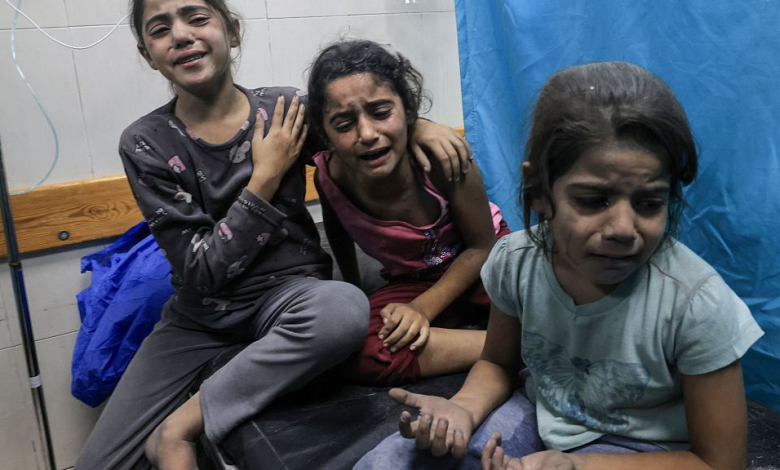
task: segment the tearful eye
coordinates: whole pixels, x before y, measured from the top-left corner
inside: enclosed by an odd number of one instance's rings
[[[345,133],[347,132],[351,129],[352,125],[351,123],[343,123],[335,126],[334,125],[334,130],[339,133]]]
[[[150,29],[149,35],[152,37],[157,37],[161,36],[165,34],[169,31],[169,27],[159,27],[151,30]]]
[[[666,207],[666,201],[663,199],[649,199],[645,200],[642,200],[637,203],[637,210],[650,213],[655,212],[662,210]]]
[[[388,118],[391,114],[391,110],[389,109],[386,109],[382,110],[378,110],[374,112],[374,116],[378,119],[384,119]]]
[[[592,209],[607,207],[609,206],[609,199],[602,197],[578,197],[574,199],[578,205],[585,208]]]

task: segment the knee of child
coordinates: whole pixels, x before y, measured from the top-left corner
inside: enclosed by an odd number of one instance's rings
[[[368,330],[369,318],[369,302],[367,296],[360,289],[353,285],[348,283],[342,283],[342,288],[341,293],[343,301],[340,305],[340,310],[341,320],[344,326],[350,337],[354,338],[357,344],[361,344]]]
[[[328,330],[334,338],[341,343],[349,346],[352,351],[359,348],[368,330],[369,314],[369,303],[367,297],[360,289],[349,283],[338,281],[330,281],[327,287],[327,295],[321,314],[329,326]]]

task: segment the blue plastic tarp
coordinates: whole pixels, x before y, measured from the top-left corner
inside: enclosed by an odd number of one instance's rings
[[[105,249],[82,258],[82,273],[92,271],[91,285],[77,296],[82,325],[78,335],[73,355],[71,392],[76,398],[93,407],[97,406],[109,397],[143,340],[152,330],[154,325],[160,318],[162,307],[175,291],[170,283],[171,268],[151,234],[146,223],[142,222],[129,230],[114,243]]]
[[[499,205],[512,229],[523,228],[517,199],[520,168],[534,97],[546,79],[557,69],[586,62],[622,60],[641,65],[662,77],[676,93],[687,112],[701,152],[699,179],[685,192],[689,206],[680,225],[680,239],[715,267],[747,304],[766,334],[742,359],[748,396],[780,412],[780,157],[777,150],[780,136],[777,120],[780,109],[780,1],[744,0],[737,2],[715,2],[708,0],[587,0],[456,0],[465,130],[485,179],[491,200]]]

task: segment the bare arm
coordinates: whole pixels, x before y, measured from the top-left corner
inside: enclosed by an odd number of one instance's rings
[[[576,468],[581,469],[631,469],[672,468],[729,470],[744,469],[746,464],[747,429],[746,402],[744,392],[741,364],[738,360],[730,365],[711,373],[695,376],[683,375],[683,390],[691,447],[690,451],[650,453],[627,455],[594,454],[582,457]]]
[[[323,218],[323,222],[328,241],[341,273],[343,280],[356,286],[362,288],[361,278],[356,253],[354,241],[345,230],[335,211],[329,202],[319,183],[319,169],[316,169],[314,177],[314,182],[320,197],[320,203],[322,208]]]
[[[436,186],[445,192],[449,201],[454,222],[463,237],[465,249],[459,254],[441,278],[427,291],[416,298],[412,303],[417,308],[431,321],[478,280],[480,270],[487,259],[496,240],[496,236],[492,220],[487,196],[479,169],[475,164],[469,173],[463,176],[460,181],[447,181],[444,167],[433,165],[432,177]]]
[[[718,470],[737,469],[744,469],[746,464],[747,430],[746,402],[744,392],[741,364],[736,361],[730,365],[708,374],[683,376],[683,390],[691,447],[691,451],[651,453],[628,455],[623,456],[594,454],[583,459],[581,468],[586,469],[656,468],[714,469]]]
[[[462,388],[452,399],[448,400],[438,397],[414,394],[401,389],[391,389],[390,394],[395,400],[405,405],[418,408],[420,413],[420,419],[412,423],[409,412],[403,412],[399,422],[399,429],[402,436],[416,440],[418,449],[430,449],[432,454],[440,456],[450,452],[455,456],[461,458],[465,455],[467,445],[473,431],[481,424],[491,411],[507,400],[516,387],[519,371],[522,366],[522,362],[519,356],[521,336],[521,326],[518,319],[507,315],[492,305],[485,346],[481,358],[471,370]],[[436,424],[442,419],[445,425],[441,427]]]
[[[451,400],[469,411],[476,429],[492,411],[508,399],[517,387],[520,369],[524,367],[520,354],[521,348],[522,328],[518,318],[506,314],[492,304],[485,345],[481,357],[471,370],[462,388]]]
[[[393,352],[411,343],[410,349],[414,350],[424,347],[428,339],[431,322],[445,309],[477,281],[479,277],[479,272],[496,240],[487,197],[478,167],[474,165],[471,171],[457,181],[448,180],[444,168],[438,164],[434,164],[431,176],[438,190],[446,194],[455,224],[463,238],[465,248],[455,259],[440,279],[425,292],[407,304],[389,304],[379,313],[386,322],[378,335],[380,339],[386,339],[386,347]]]
[[[504,463],[495,456],[494,447],[486,446],[482,461],[484,469],[545,468],[546,463],[567,461],[569,465],[559,467],[579,470],[656,469],[672,468],[730,470],[744,469],[746,464],[747,430],[747,418],[741,366],[739,361],[711,373],[695,376],[683,375],[683,390],[691,447],[690,451],[655,452],[632,454],[564,454],[557,451],[542,452],[519,459],[503,457]],[[488,456],[494,456],[495,464]]]
[[[470,170],[473,160],[471,149],[466,140],[457,133],[453,128],[424,119],[420,117],[415,123],[410,146],[413,154],[426,173],[431,170],[431,160],[428,155],[433,157],[433,162],[438,164],[443,168],[448,180],[458,180]]]

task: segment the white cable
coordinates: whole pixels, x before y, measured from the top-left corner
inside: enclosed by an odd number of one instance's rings
[[[126,15],[118,21],[110,31],[103,37],[97,41],[87,46],[74,46],[66,44],[51,36],[45,31],[26,14],[19,9],[18,7],[13,5],[9,0],[5,0],[6,3],[19,14],[20,14],[30,22],[37,29],[51,40],[63,46],[71,49],[80,50],[87,49],[95,46],[109,37],[118,27],[124,20],[130,16],[130,14]]]
[[[63,46],[72,49],[81,50],[93,47],[109,37],[117,28],[130,14],[125,15],[105,36],[92,44],[85,46],[71,46],[60,41],[48,34],[44,30],[19,8],[22,0],[18,0],[17,5],[11,4],[9,0],[4,0],[15,12],[11,30],[11,46],[13,62],[18,73],[24,82],[48,124],[52,132],[54,143],[54,158],[48,171],[44,177],[37,183],[32,186],[20,191],[10,193],[12,196],[24,194],[31,192],[41,186],[49,177],[52,173],[59,159],[59,141],[56,129],[37,94],[23,72],[17,60],[15,43],[16,43],[16,28],[19,15],[23,16],[31,23],[42,33],[50,39]]]
[[[16,51],[16,27],[19,15],[19,11],[16,7],[17,12],[14,16],[11,31],[11,49],[13,62],[18,73],[27,87],[29,92],[35,101],[52,131],[55,149],[54,150],[54,158],[48,171],[44,177],[37,183],[23,190],[16,192],[11,192],[10,195],[14,196],[29,193],[41,186],[49,177],[55,168],[59,158],[59,140],[55,127],[33,87],[24,74],[18,62]],[[22,0],[18,0],[17,5],[21,5]]]

